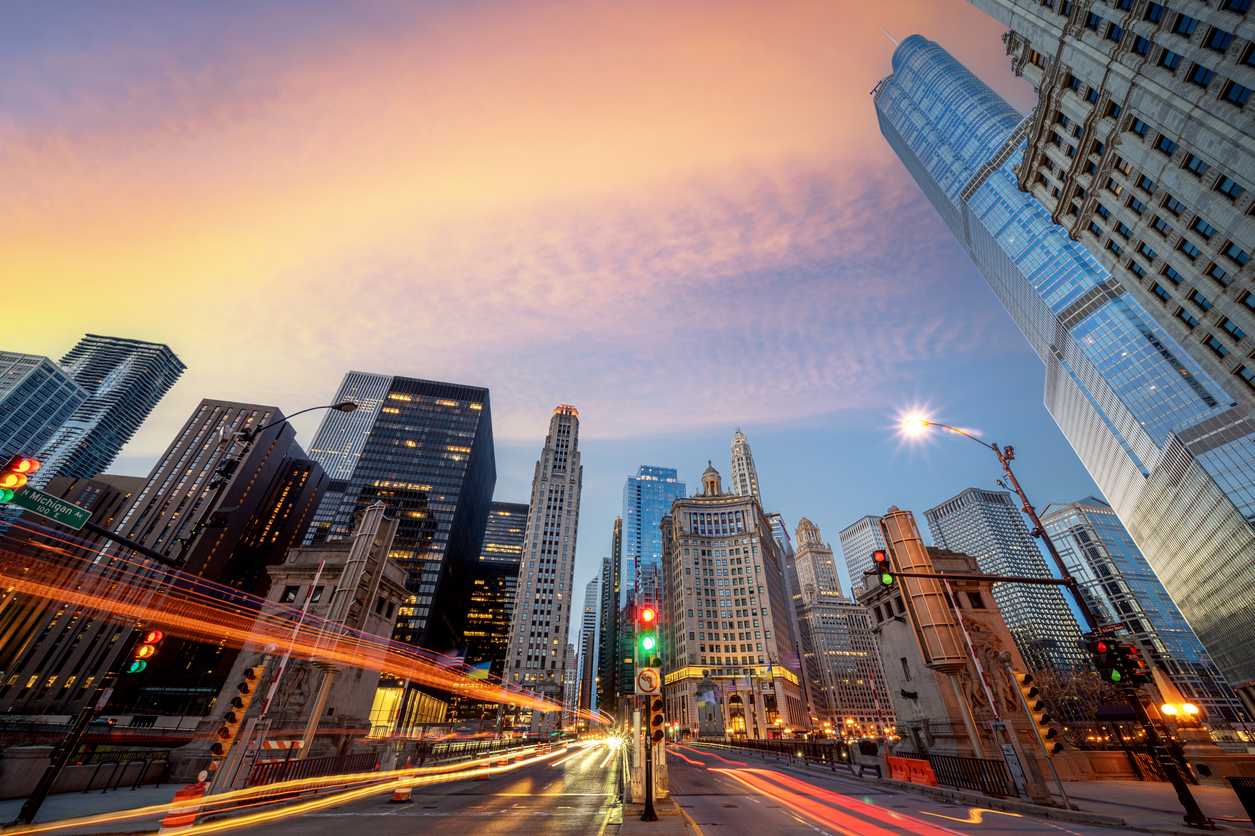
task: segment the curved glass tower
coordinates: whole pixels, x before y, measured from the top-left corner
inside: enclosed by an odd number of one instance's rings
[[[1255,681],[1255,533],[1248,519],[1255,519],[1255,432],[1242,435],[1226,417],[1236,401],[1094,256],[1052,222],[1049,212],[1018,187],[1017,172],[1030,122],[936,44],[917,35],[904,40],[893,54],[893,72],[872,91],[882,132],[1046,365],[1046,406],[1231,685],[1250,694]]]

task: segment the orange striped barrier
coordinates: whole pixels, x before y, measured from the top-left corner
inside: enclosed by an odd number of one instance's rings
[[[890,765],[891,779],[933,787],[939,787],[934,771],[927,761],[905,758],[888,757],[887,760]]]
[[[188,785],[176,792],[173,800],[173,804],[167,814],[162,820],[158,833],[163,834],[179,833],[190,829],[194,823],[201,807],[201,803],[206,791],[207,785],[204,781]]]

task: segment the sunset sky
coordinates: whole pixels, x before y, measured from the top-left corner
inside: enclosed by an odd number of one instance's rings
[[[641,463],[678,467],[693,490],[709,458],[726,474],[731,433],[739,426],[751,440],[769,510],[814,520],[835,544],[838,528],[893,504],[921,512],[972,485],[994,487],[997,460],[959,437],[905,445],[894,426],[912,406],[1020,449],[1022,478],[1037,506],[1097,491],[1041,404],[1043,368],[879,133],[869,91],[889,70],[892,45],[878,30],[935,39],[1024,112],[1034,103],[1030,86],[1012,76],[998,24],[961,0],[694,2],[619,0],[325,3],[248,1],[210,3],[76,2],[7,5],[0,14],[0,238],[8,349],[60,357],[84,332],[167,342],[189,369],[116,463],[113,472],[144,474],[202,396],[275,404],[289,412],[328,401],[349,368],[490,387],[498,458],[498,499],[524,500],[552,406],[569,402],[580,409],[585,483],[579,550],[580,589],[606,553],[624,479]],[[307,444],[318,419],[296,421]]]

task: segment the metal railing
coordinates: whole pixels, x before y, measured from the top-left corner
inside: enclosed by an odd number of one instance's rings
[[[153,751],[114,752],[93,752],[76,761],[79,766],[95,765],[96,769],[92,773],[83,792],[85,794],[96,788],[100,788],[103,794],[111,789],[119,789],[123,777],[129,764],[142,763],[143,767],[139,769],[131,789],[135,790],[142,785],[155,764],[158,769],[156,776],[156,786],[160,786],[162,776],[169,763],[169,750]],[[113,766],[102,786],[96,780],[105,766]]]
[[[877,778],[881,777],[880,763],[854,763],[851,757],[849,744],[843,741],[822,742],[783,740],[764,740],[729,738],[697,738],[697,743],[737,750],[750,750],[773,756],[778,760],[795,761],[827,767],[835,772],[839,768],[856,777],[865,777],[871,775]]]
[[[258,786],[296,779],[324,777],[329,775],[359,773],[371,771],[378,767],[378,756],[374,751],[350,755],[310,758],[298,760],[260,761],[255,764],[249,774],[246,786]]]
[[[938,783],[956,788],[975,790],[990,795],[1017,798],[1017,791],[1004,761],[946,755],[932,754],[926,756],[936,776]],[[896,753],[894,757],[902,757]]]

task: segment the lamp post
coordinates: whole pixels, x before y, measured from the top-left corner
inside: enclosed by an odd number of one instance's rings
[[[1070,574],[1049,535],[1013,472],[1010,463],[1016,457],[1012,446],[1001,447],[995,443],[987,443],[960,429],[913,416],[904,422],[904,429],[911,434],[921,433],[929,426],[941,427],[970,439],[995,453],[1012,488],[1022,501],[1021,511],[1028,515],[1033,525],[1030,535],[1042,540],[1087,624],[1090,633],[1098,629],[1098,622],[1080,592],[1078,584]]]

